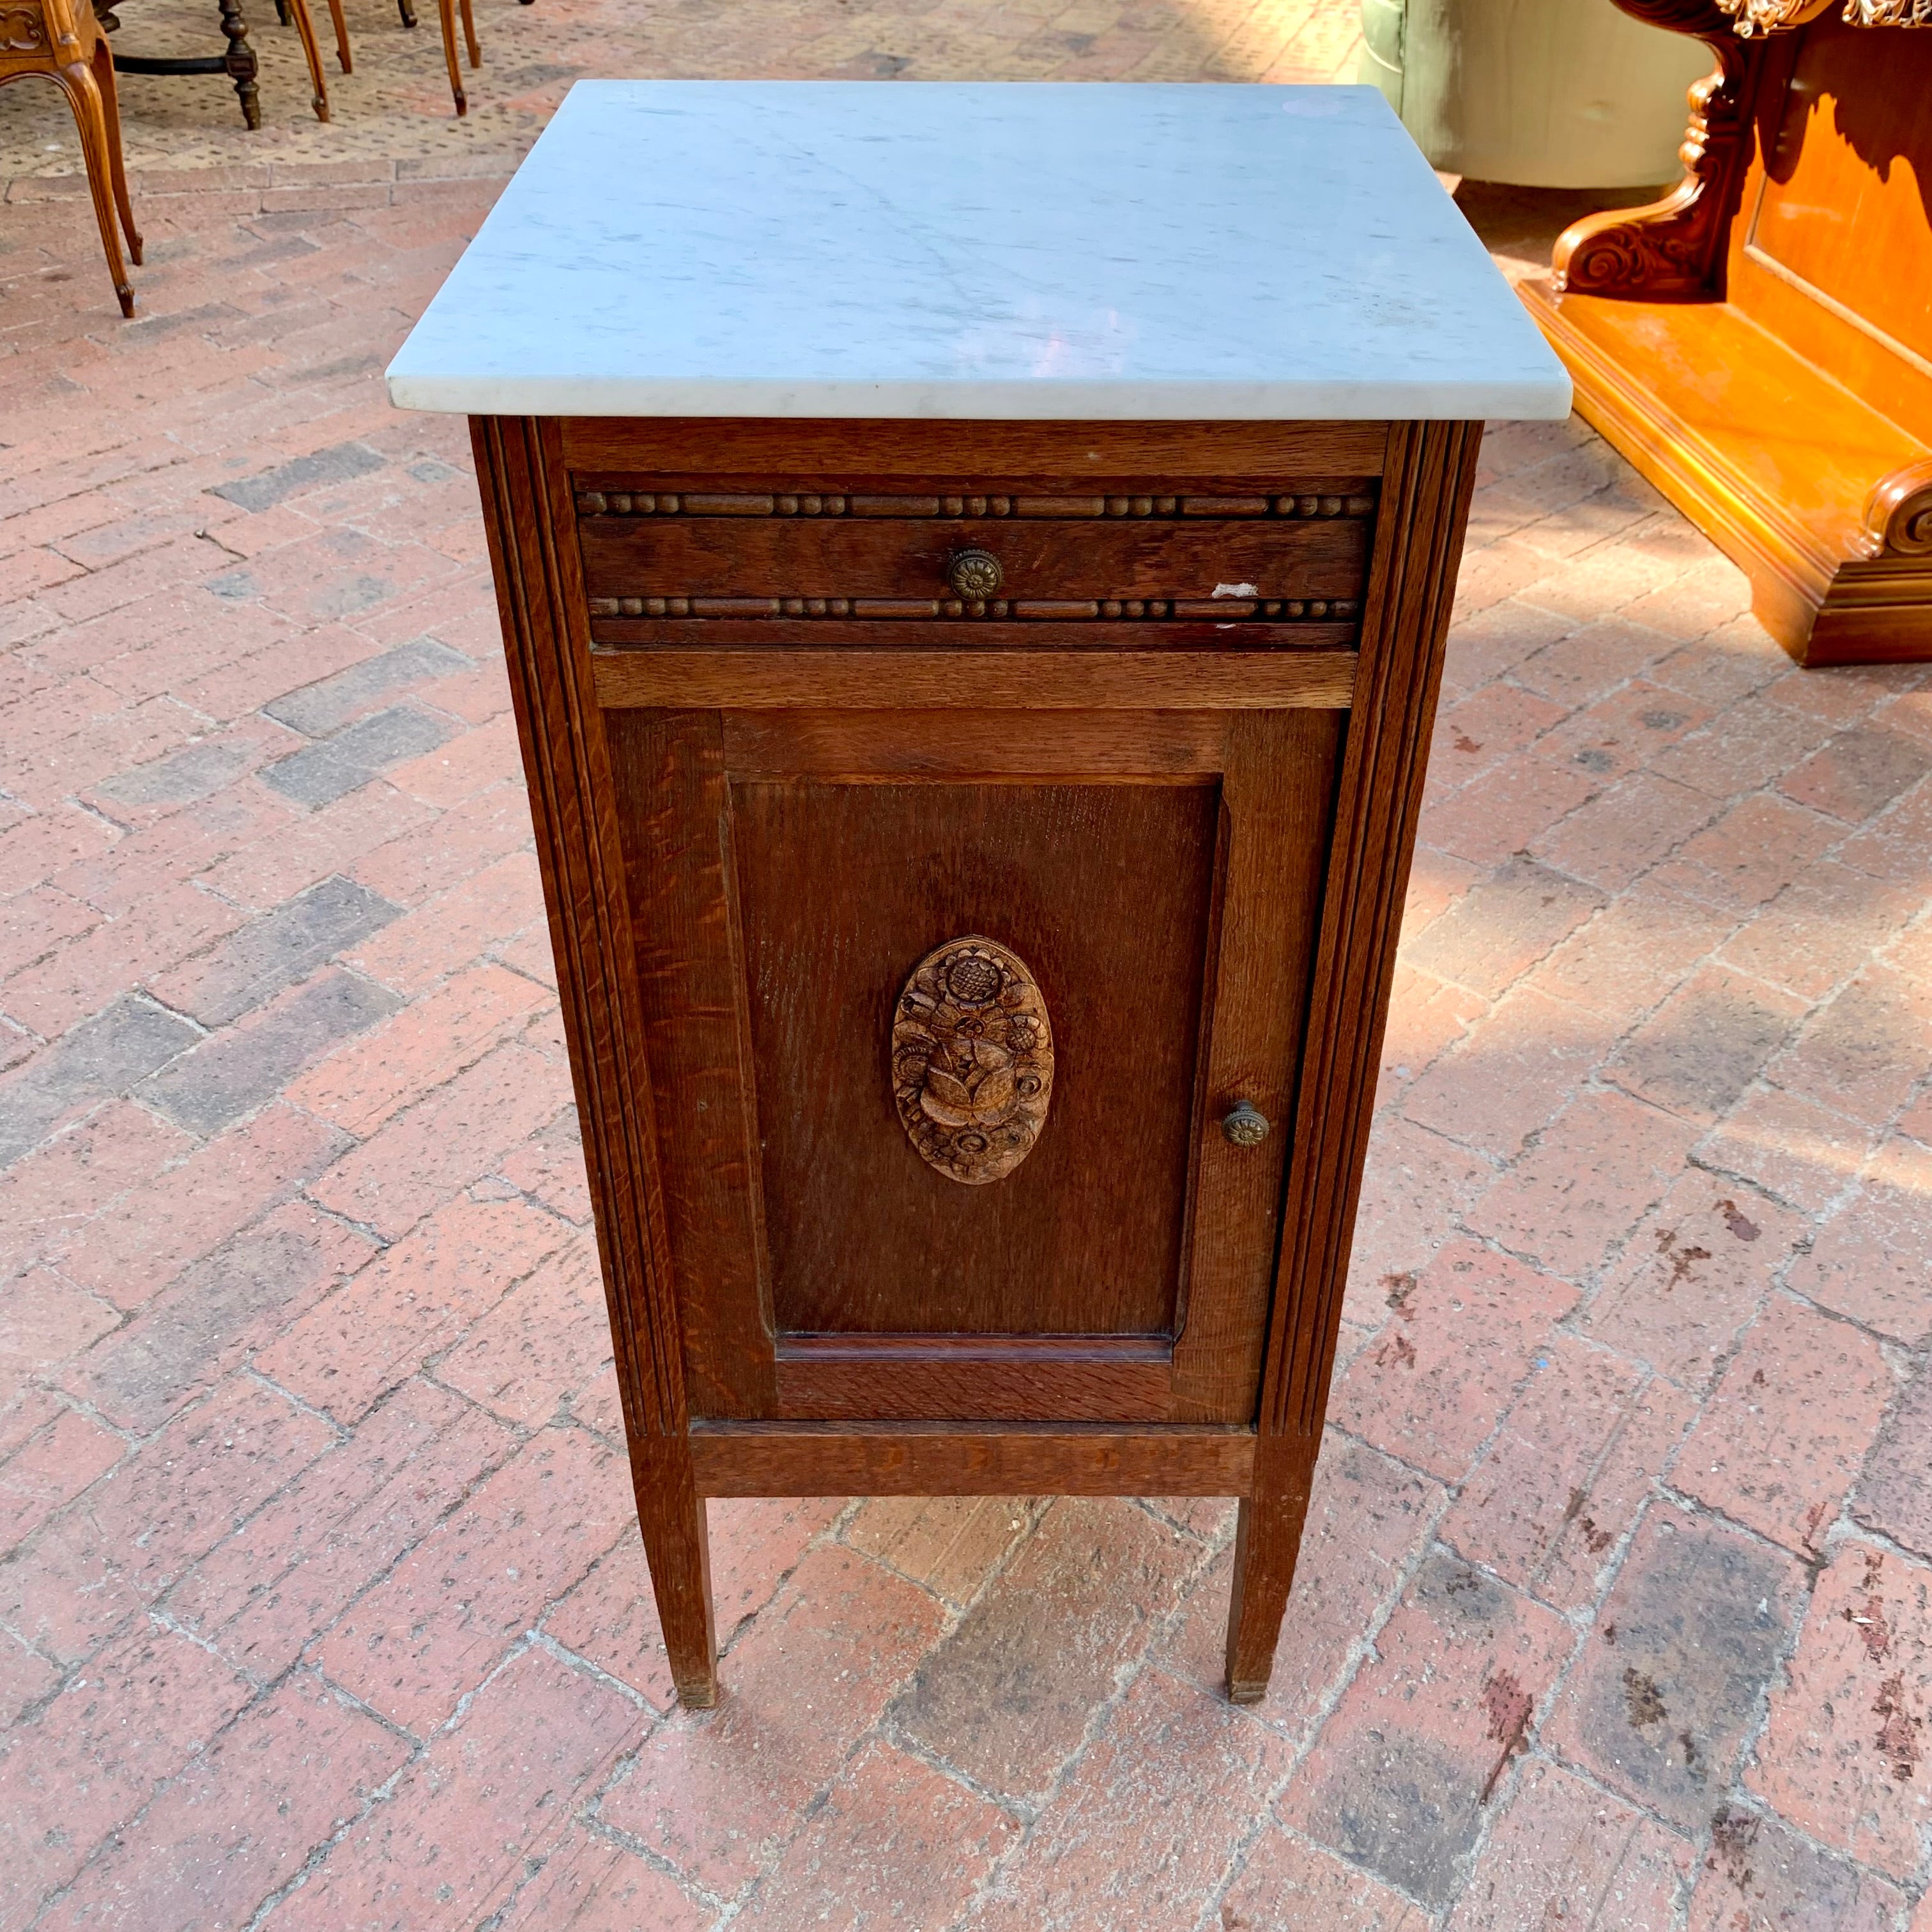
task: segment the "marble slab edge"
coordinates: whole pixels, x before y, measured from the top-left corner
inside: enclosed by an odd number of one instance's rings
[[[1522,381],[1446,382],[1393,379],[1298,383],[974,382],[932,383],[657,382],[628,379],[426,374],[392,368],[388,394],[396,406],[412,410],[521,417],[699,418],[1015,421],[1491,421],[1563,419],[1570,412],[1571,388],[1568,376]]]

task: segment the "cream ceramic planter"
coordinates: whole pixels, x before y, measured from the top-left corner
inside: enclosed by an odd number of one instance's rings
[[[1364,47],[1358,77],[1380,87],[1437,169],[1480,179],[1541,187],[1608,188],[1675,180],[1686,119],[1685,90],[1713,64],[1700,43],[1633,21],[1608,0],[1363,0]]]

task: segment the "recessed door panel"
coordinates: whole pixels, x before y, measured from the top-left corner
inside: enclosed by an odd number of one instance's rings
[[[764,780],[732,785],[733,851],[747,972],[772,1312],[780,1332],[1145,1334],[1171,1332],[1176,1313],[1204,964],[1213,901],[1220,788],[1214,784],[846,783]],[[981,934],[1024,962],[1038,988],[1054,1051],[1051,1107],[1025,1159],[1004,1177],[977,1186],[956,1180],[921,1157],[895,1105],[893,1039],[902,991],[929,952]],[[958,1025],[1004,1029],[996,1000],[982,1021],[962,1001]],[[989,1055],[1009,1056],[1006,1040],[982,1039]],[[964,1107],[967,1124],[952,1139],[981,1138]]]

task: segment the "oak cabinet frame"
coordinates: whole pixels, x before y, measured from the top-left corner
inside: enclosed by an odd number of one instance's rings
[[[704,1499],[821,1493],[1197,1494],[1240,1499],[1227,1681],[1237,1700],[1262,1695],[1292,1576],[1324,1410],[1450,603],[1480,434],[1480,424],[671,422],[477,418],[472,429],[588,1168],[640,1522],[677,1690],[693,1706],[718,1695]],[[1166,1328],[1146,1317],[1154,1287],[1124,1282],[1105,1332],[1015,1332],[981,1268],[962,1329],[888,1282],[873,1298],[889,1326],[786,1327],[772,1300],[857,1310],[864,1262],[773,1277],[770,1229],[803,1252],[823,1163],[760,1178],[761,1111],[785,1106],[747,1070],[792,1065],[746,965],[745,869],[777,867],[814,832],[786,819],[789,785],[829,800],[868,786],[861,826],[917,824],[921,786],[947,786],[1010,842],[1016,878],[1047,863],[1019,804],[995,793],[1066,785],[1114,807],[1096,839],[1180,825],[1215,876],[1197,926],[1202,990],[1162,995],[1195,1034],[1164,1044],[1160,1144],[1179,1208],[1144,1221],[1182,1257]],[[1010,1177],[939,1202],[934,1226],[970,1229],[964,1197],[1064,1186],[1071,1226],[1121,1185],[1102,1121],[1064,1070],[1037,1148]],[[1059,532],[1012,549],[1035,574],[1004,610],[968,608],[932,574],[962,527],[1016,530],[1023,498]],[[1218,530],[1247,567],[1220,608],[1162,574],[1213,551]],[[1250,1160],[1209,1130],[1252,1089],[1276,1126]],[[1051,1256],[1028,1276],[1038,1308],[1063,1310],[1069,1277]],[[1063,1069],[1094,1062],[1090,1030],[1052,1016]],[[892,1188],[949,1189],[900,1139]],[[886,1120],[884,1061],[832,1059],[828,1082],[876,1082]],[[803,959],[802,928],[772,913],[763,946]],[[662,500],[680,531],[657,548],[635,537]],[[846,527],[794,536],[836,497]],[[898,935],[906,970],[944,932]],[[1087,1010],[1042,971],[1046,1008]],[[851,503],[888,506],[862,531]]]

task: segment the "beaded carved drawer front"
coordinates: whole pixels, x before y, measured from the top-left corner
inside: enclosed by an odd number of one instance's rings
[[[1352,645],[1360,619],[1376,502],[1373,478],[1329,477],[1163,494],[1028,485],[968,495],[895,483],[892,490],[680,488],[678,478],[577,477],[574,498],[593,635],[599,644],[827,640],[893,642],[915,624],[928,643],[957,628],[962,644],[1034,644],[1052,626],[1056,644],[1124,643],[1123,628],[1146,644],[1329,649]]]

